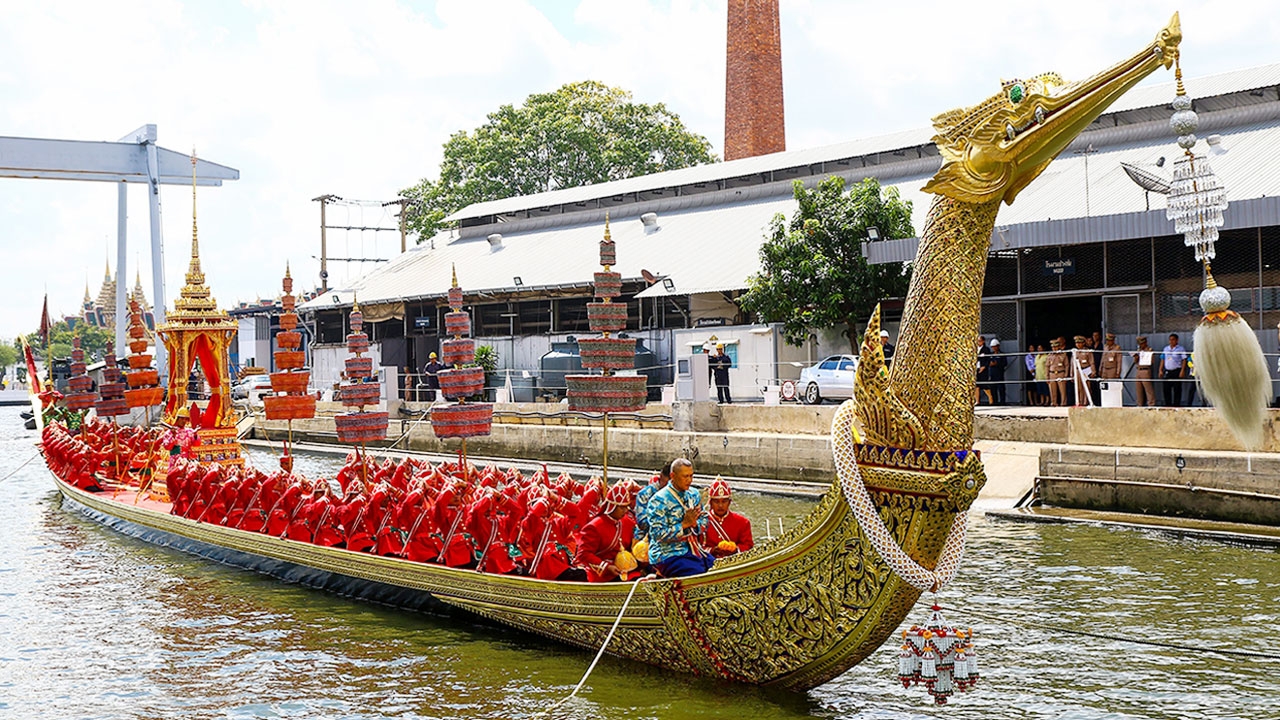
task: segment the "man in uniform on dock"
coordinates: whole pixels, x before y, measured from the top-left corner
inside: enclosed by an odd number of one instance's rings
[[[425,386],[425,398],[427,402],[435,402],[437,398],[437,392],[440,388],[438,373],[445,368],[438,360],[438,356],[436,352],[429,353],[429,362],[422,368],[423,379]]]
[[[714,353],[709,356],[708,363],[717,391],[718,403],[732,403],[729,385],[729,371],[732,367],[732,359],[725,353],[723,344],[716,344]]]
[[[707,516],[703,511],[699,492],[692,488],[693,470],[691,462],[684,458],[678,458],[671,463],[671,481],[649,501],[648,514],[650,529],[649,561],[663,577],[680,577],[700,574],[711,568],[714,559],[701,548],[701,539],[707,524]]]

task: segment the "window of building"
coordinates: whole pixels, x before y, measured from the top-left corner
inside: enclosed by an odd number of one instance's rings
[[[1072,272],[1065,272],[1060,276],[1062,290],[1074,290],[1103,288],[1105,279],[1105,251],[1103,242],[1068,246],[1060,248],[1062,257],[1071,261]]]
[[[1151,242],[1149,238],[1137,239],[1105,243],[1105,251],[1107,255],[1106,272],[1107,278],[1106,287],[1127,287],[1145,285],[1150,285],[1152,281]]]
[[[984,282],[983,295],[988,297],[1014,295],[1018,293],[1018,262],[1019,252],[1015,250],[1008,250],[989,254]]]
[[[538,334],[551,332],[552,304],[550,300],[533,300],[516,303],[517,313],[516,326],[518,334]]]
[[[345,313],[340,310],[326,310],[316,312],[317,336],[317,342],[323,344],[332,344],[344,342],[345,337]]]

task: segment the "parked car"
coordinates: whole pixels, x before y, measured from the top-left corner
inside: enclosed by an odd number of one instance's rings
[[[231,393],[232,400],[241,399],[248,399],[252,394],[270,390],[270,376],[266,374],[257,374],[248,376],[236,384],[232,386]]]
[[[859,358],[851,355],[835,355],[826,358],[811,366],[801,370],[798,386],[801,400],[807,404],[818,404],[828,399],[847,399],[852,397],[855,372]]]

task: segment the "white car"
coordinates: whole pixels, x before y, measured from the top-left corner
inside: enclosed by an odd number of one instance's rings
[[[826,358],[811,366],[802,369],[797,383],[801,401],[807,404],[818,404],[828,399],[838,399],[842,400],[851,398],[853,393],[854,376],[859,359],[851,355],[835,355]]]
[[[249,399],[266,391],[270,392],[270,376],[266,374],[249,375],[238,383],[232,386],[231,393],[232,399]]]

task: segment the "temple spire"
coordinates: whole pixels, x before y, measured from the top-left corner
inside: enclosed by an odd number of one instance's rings
[[[197,158],[194,146],[191,156],[192,176],[192,195],[193,199],[192,206],[192,235],[191,256],[193,266],[198,267],[199,258],[198,249],[197,214],[196,202],[197,188],[197,181],[196,170]]]

